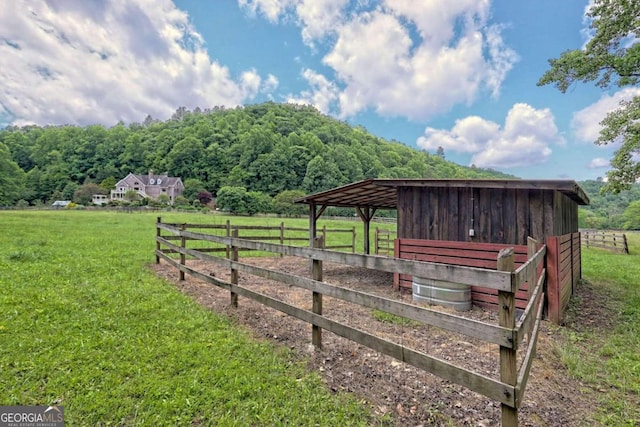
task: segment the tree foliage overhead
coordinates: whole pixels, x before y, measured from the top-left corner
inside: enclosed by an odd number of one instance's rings
[[[640,2],[636,0],[595,0],[587,14],[591,21],[592,37],[583,49],[565,51],[559,58],[549,60],[551,67],[539,80],[538,85],[554,84],[563,94],[575,82],[595,82],[596,86],[605,89],[613,87],[638,86],[640,82]],[[630,187],[640,176],[640,122],[640,97],[636,96],[632,100],[621,103],[620,107],[608,114],[602,122],[603,128],[595,144],[608,144],[621,141],[621,148],[617,150],[611,163],[612,169],[608,174],[609,181],[604,191],[619,192]]]
[[[471,178],[510,177],[491,170],[463,167],[447,161],[440,157],[374,136],[361,127],[354,127],[320,113],[313,107],[269,102],[230,109],[219,107],[202,111],[198,109],[192,112],[180,107],[170,120],[159,121],[148,118],[143,124],[134,123],[127,126],[121,123],[109,128],[98,125],[86,126],[10,127],[0,131],[0,152],[6,152],[7,156],[0,156],[0,182],[8,182],[7,176],[12,177],[11,192],[0,199],[2,204],[12,204],[22,199],[32,204],[48,202],[54,195],[72,194],[82,185],[94,182],[107,190],[130,172],[144,174],[150,170],[180,177],[185,185],[185,197],[193,202],[201,192],[208,192],[217,197],[222,187],[244,188],[248,194],[261,193],[271,198],[285,191],[316,192],[366,178],[392,177],[453,178]],[[250,208],[264,205],[266,198],[255,201],[247,195]],[[238,192],[233,189],[227,196],[233,200]]]

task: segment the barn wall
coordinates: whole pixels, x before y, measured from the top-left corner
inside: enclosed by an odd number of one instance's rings
[[[526,245],[528,236],[543,241],[546,236],[569,234],[577,231],[577,204],[559,191],[532,189],[519,190],[515,189],[464,188],[430,187],[398,187],[398,237],[403,238]],[[468,236],[471,228],[476,232],[474,237]]]

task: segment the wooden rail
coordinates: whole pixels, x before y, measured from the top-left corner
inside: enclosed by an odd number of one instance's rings
[[[374,234],[374,254],[379,255],[394,256],[394,245],[395,237],[397,233],[389,230],[376,227]]]
[[[301,247],[249,240],[237,237],[238,231],[234,231],[233,236],[219,236],[186,230],[182,225],[163,224],[158,217],[156,236],[156,261],[164,260],[179,270],[181,279],[187,273],[210,284],[226,289],[230,292],[232,306],[238,306],[238,295],[250,299],[312,324],[312,344],[320,348],[322,344],[322,328],[465,387],[502,404],[502,426],[518,426],[518,409],[523,400],[527,381],[534,358],[544,299],[545,270],[539,267],[543,264],[546,251],[544,245],[539,251],[531,250],[531,257],[518,268],[514,268],[514,249],[500,251],[497,261],[498,271],[376,256],[330,251],[323,248],[322,237],[317,238],[313,247]],[[338,262],[342,264],[461,283],[477,284],[500,292],[499,324],[486,323],[456,315],[332,285],[322,281],[322,261]],[[470,336],[488,343],[497,344],[500,349],[500,379],[495,378],[461,367],[449,362],[325,317],[322,313],[322,295],[380,310],[428,325]],[[249,265],[237,260],[238,249],[267,251],[283,255],[297,256],[312,260],[314,274],[311,279]],[[296,307],[238,284],[238,272],[244,272],[312,291],[312,311]],[[231,270],[231,281],[226,282],[187,265],[185,260],[187,256],[221,265]],[[213,242],[233,248],[229,257],[224,258],[185,246],[191,240]],[[530,298],[521,316],[516,320],[515,294],[527,280],[534,285],[529,286]],[[517,355],[525,335],[529,336],[519,367]],[[179,261],[169,256],[169,252],[181,254]],[[171,234],[162,236],[163,231]]]
[[[580,230],[582,246],[590,247],[594,247],[607,249],[612,251],[619,252],[626,254],[629,254],[628,244],[626,234],[614,231],[600,230]]]
[[[306,245],[309,241],[309,229],[300,227],[285,227],[284,221],[278,226],[264,226],[232,225],[229,219],[225,224],[198,224],[176,223],[167,223],[165,224],[189,229],[218,230],[218,234],[227,236],[231,236],[234,230],[238,230],[238,237],[249,240],[264,241],[275,241],[281,244],[288,243],[299,242]],[[324,225],[323,228],[318,230],[322,235],[325,249],[346,249],[355,252],[356,244],[356,227],[346,228],[328,228]],[[335,233],[351,234],[350,244],[337,244],[327,245],[328,236]],[[228,258],[230,246],[212,245],[212,247],[206,247],[199,249],[203,252],[225,252]],[[175,236],[165,236],[169,240],[177,240],[181,237]],[[187,240],[202,240],[194,238],[187,238]],[[242,251],[249,251],[253,249],[238,249]]]

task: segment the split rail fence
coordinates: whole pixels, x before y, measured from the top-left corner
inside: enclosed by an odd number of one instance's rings
[[[629,254],[627,239],[626,234],[614,231],[598,230],[580,230],[582,238],[581,241],[584,246],[589,247],[594,247],[607,249],[615,252],[619,252]]]
[[[502,404],[502,426],[518,426],[518,409],[523,401],[531,367],[535,357],[537,340],[542,316],[546,273],[543,267],[546,250],[544,245],[538,249],[534,240],[530,244],[530,258],[516,269],[513,248],[501,250],[496,260],[498,270],[492,270],[334,251],[323,249],[323,237],[315,238],[312,247],[293,246],[239,238],[239,230],[232,230],[231,236],[220,236],[187,230],[184,225],[162,223],[159,217],[156,226],[156,262],[165,261],[179,270],[180,279],[184,281],[186,273],[212,285],[228,290],[230,294],[230,304],[237,307],[240,295],[312,324],[311,341],[318,348],[322,348],[322,329],[326,330],[467,388]],[[499,298],[499,323],[494,324],[336,286],[323,282],[323,261],[401,274],[405,274],[445,281],[477,285],[497,290]],[[460,366],[323,316],[323,299],[324,295],[405,318],[464,335],[499,346],[499,379]],[[306,310],[238,284],[239,272],[247,273],[311,291],[312,310]],[[312,262],[312,279],[262,268],[239,262],[238,252],[245,249],[305,258]],[[215,263],[230,269],[230,281],[226,282],[186,264],[187,256],[203,261]],[[229,255],[225,258],[187,247],[187,242],[191,240],[216,243],[230,248]],[[516,318],[516,293],[523,287],[527,288],[528,302],[523,312]],[[522,357],[517,357],[520,348]]]
[[[298,242],[302,245],[309,243],[309,229],[300,227],[285,227],[284,221],[278,226],[266,226],[232,225],[229,219],[225,224],[204,224],[170,223],[165,224],[185,230],[191,229],[210,230],[217,234],[229,237],[233,235],[234,231],[238,231],[238,237],[249,240],[264,241],[275,241],[281,244]],[[318,233],[323,236],[323,241],[326,243],[324,249],[332,249],[349,250],[353,253],[356,248],[356,227],[344,228],[328,228],[324,226],[318,229]],[[230,246],[213,243],[208,247],[198,248],[202,252],[225,252],[226,256],[229,256]],[[334,234],[345,234],[350,235],[350,239],[338,239],[342,242],[344,240],[350,240],[350,243],[333,243],[327,246],[328,236]],[[166,240],[180,240],[181,236],[166,236]],[[253,249],[243,248],[240,251],[250,251]],[[202,239],[186,238],[186,240],[200,240]]]

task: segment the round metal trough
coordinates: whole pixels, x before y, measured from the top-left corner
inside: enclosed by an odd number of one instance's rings
[[[471,309],[472,303],[470,286],[462,284],[418,277],[414,277],[412,282],[413,296],[413,301],[454,308],[459,311],[465,311]]]

